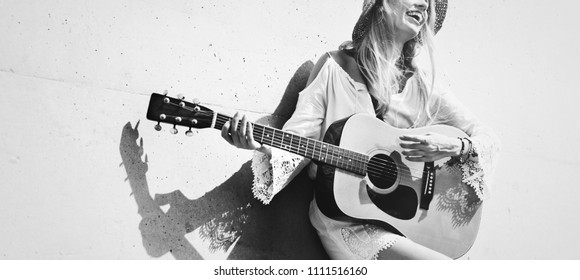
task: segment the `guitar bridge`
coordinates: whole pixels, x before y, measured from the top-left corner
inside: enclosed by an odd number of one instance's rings
[[[436,177],[436,173],[434,165],[434,162],[427,162],[424,164],[424,168],[422,182],[422,192],[420,202],[420,209],[428,210],[431,202],[433,198],[433,195]]]

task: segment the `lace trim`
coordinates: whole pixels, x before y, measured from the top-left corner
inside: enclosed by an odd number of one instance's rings
[[[295,172],[294,172],[304,160],[304,157],[285,152],[272,148],[272,156],[256,151],[253,156],[252,163],[252,169],[254,176],[252,191],[254,196],[265,204],[269,204],[275,195],[285,187],[292,178]]]
[[[460,164],[460,168],[462,171],[462,182],[470,186],[475,192],[478,198],[482,201],[486,194],[485,187],[484,174],[483,170],[477,162],[470,160],[468,160]]]
[[[368,224],[360,225],[352,227],[345,227],[341,229],[341,233],[343,240],[350,251],[355,255],[362,259],[371,260],[376,260],[380,252],[393,246],[401,237],[395,234],[385,234],[384,230],[374,225]]]
[[[269,162],[270,158],[267,154],[259,152],[254,152],[251,167],[254,175],[252,191],[254,196],[265,204],[267,204],[270,202],[272,195],[272,191],[270,187],[272,184],[272,168]]]
[[[500,150],[500,144],[492,136],[483,135],[471,138],[476,156],[463,161],[456,160],[452,160],[447,163],[451,166],[457,164],[462,172],[462,182],[473,188],[478,198],[482,200],[489,197],[490,188],[488,187],[491,185],[496,162],[495,162]]]

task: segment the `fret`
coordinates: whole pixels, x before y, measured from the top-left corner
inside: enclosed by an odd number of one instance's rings
[[[355,171],[355,172],[359,171],[357,169],[356,154],[351,151],[349,151],[349,162],[351,166],[351,170]]]
[[[343,167],[343,162],[342,149],[340,148],[336,148],[337,158],[337,165],[341,167],[342,169]]]
[[[312,140],[310,144],[311,154],[311,158],[316,159],[316,141]]]
[[[343,158],[344,158],[343,160],[344,168],[349,170],[351,169],[350,162],[349,163],[350,158],[348,154],[348,151],[343,149]]]
[[[280,142],[281,149],[287,150],[287,144],[285,142],[286,137],[286,133],[282,132],[284,131],[278,131],[282,134],[279,140]]]
[[[305,151],[306,149],[305,153],[306,157],[311,158],[312,158],[312,154],[311,151],[309,155],[310,147],[310,140],[312,139],[308,138],[306,140]]]
[[[327,144],[326,145],[326,159],[327,157],[326,162],[331,165],[332,165],[333,156],[332,155],[332,146],[331,146]]]
[[[353,165],[352,164],[352,156],[350,151],[346,151],[346,156],[347,160],[346,161],[346,165],[348,169],[352,169]]]
[[[357,155],[355,153],[352,153],[352,157],[353,171],[354,169],[357,173],[359,170],[358,158]]]
[[[284,139],[289,140],[289,145],[288,143],[290,150],[291,148],[292,153],[293,152],[295,151],[292,151],[293,146],[292,144],[292,140],[293,138],[291,134],[285,134],[286,136],[286,138]]]
[[[270,146],[274,147],[273,142],[274,138],[273,140],[273,132],[271,135],[270,131],[272,131],[271,127],[270,129],[269,127],[270,132],[269,130],[267,134],[267,135],[270,139]]]
[[[318,142],[314,141],[316,142],[313,142],[313,152],[312,156],[318,160],[320,160],[320,151],[317,146],[318,146]]]
[[[359,154],[357,154],[357,156],[359,163],[357,169],[358,167],[359,172],[363,172],[364,168],[363,166],[364,162],[362,159],[361,155]]]
[[[354,158],[355,158],[354,160],[355,168],[357,172],[362,172],[362,170],[360,166],[361,162],[360,158],[360,154],[356,153],[352,153],[354,154]]]
[[[368,156],[361,154],[359,154],[361,159],[361,168],[360,172],[362,173],[366,173],[368,165],[369,158],[368,157]]]
[[[274,137],[278,144],[278,146],[280,149],[284,149],[284,132],[276,129],[274,132],[274,133],[276,136]]]
[[[349,168],[348,165],[348,156],[346,152],[346,150],[342,149],[341,148],[342,158],[342,162],[343,168],[347,169]]]
[[[341,158],[341,154],[340,156],[341,149],[337,147],[333,149],[333,153],[336,163],[335,165],[340,168],[341,168],[342,163]]]
[[[359,161],[359,169],[361,173],[364,169],[364,162],[363,158],[361,154],[357,154]]]
[[[336,162],[336,160],[334,156],[334,146],[328,145],[328,149],[327,147],[329,160],[328,162],[332,165],[336,166],[337,165],[333,164],[333,161]]]
[[[308,137],[306,140],[305,155],[310,158],[314,157],[313,156],[313,155],[311,152],[310,155],[308,155],[308,151],[310,148],[310,140]]]
[[[320,152],[317,149],[317,143],[319,143],[313,140],[312,143],[312,156],[313,158],[317,158],[320,156],[315,154]]]
[[[338,166],[338,159],[335,154],[336,150],[337,149],[331,146],[330,149],[330,164],[336,166]],[[334,164],[332,163],[335,162]]]
[[[337,148],[337,152],[338,156],[337,163],[338,161],[337,166],[338,164],[340,168],[345,169],[344,163],[344,159],[343,154],[344,153],[343,149],[339,148]]]
[[[314,159],[316,157],[315,152],[316,154],[316,141],[312,140],[310,141],[311,157],[312,158]]]
[[[292,148],[290,134],[287,133],[283,133],[281,141],[282,145],[284,145],[284,149],[289,151],[293,151],[290,149]]]
[[[261,141],[259,142],[264,143],[264,137],[265,127],[264,126],[260,127],[262,128],[261,139]]]
[[[276,134],[277,130],[276,129],[272,129],[272,144],[274,147],[274,141],[276,141]],[[276,143],[275,147],[279,148],[283,148],[281,146],[281,142],[277,142],[279,143]]]
[[[291,133],[291,144],[293,147],[294,152],[300,155],[303,155],[300,152],[300,147],[299,142],[300,144],[300,138],[303,138],[301,137],[296,135],[292,135]],[[295,139],[296,138],[298,139]],[[297,142],[299,143],[296,143]]]

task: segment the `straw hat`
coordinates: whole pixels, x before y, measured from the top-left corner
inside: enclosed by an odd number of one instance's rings
[[[370,24],[368,13],[376,6],[374,5],[383,3],[384,0],[364,0],[363,11],[355,26],[352,34],[352,38],[353,42],[357,42],[359,40],[368,32],[368,28]],[[441,28],[446,15],[448,5],[446,0],[434,0],[435,4],[435,9],[436,17],[435,21],[434,32],[437,33]]]

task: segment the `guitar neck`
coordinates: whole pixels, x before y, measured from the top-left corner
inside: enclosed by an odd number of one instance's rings
[[[274,128],[252,123],[254,140],[259,143],[283,150],[326,164],[360,175],[366,175],[369,158],[366,155],[344,149],[334,145],[331,145],[321,141],[299,136]],[[231,117],[218,113],[216,117],[214,128],[221,130],[224,124],[232,119]]]

